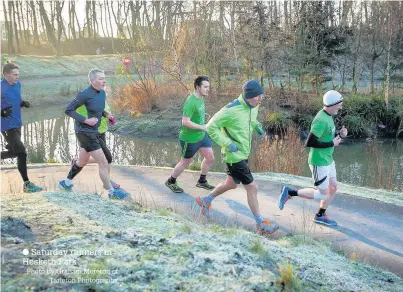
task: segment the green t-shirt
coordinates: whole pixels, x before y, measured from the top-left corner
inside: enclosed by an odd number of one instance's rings
[[[330,142],[334,140],[335,134],[335,126],[332,115],[327,114],[324,110],[320,110],[317,114],[312,122],[310,132],[316,136],[320,142]],[[311,148],[310,151],[308,161],[310,165],[319,166],[325,166],[330,165],[333,161],[332,155],[334,151],[334,147],[327,148]]]
[[[104,117],[102,117],[101,122],[98,129],[98,132],[102,134],[103,133],[105,133],[108,129],[108,119]],[[88,118],[88,113],[86,108],[85,105],[79,106],[76,110],[77,113],[87,118]],[[107,112],[111,112],[111,110],[109,105],[105,100],[105,109],[103,109]]]
[[[204,98],[198,98],[192,93],[186,100],[183,106],[183,116],[190,117],[190,120],[195,123],[201,125],[205,125],[205,109]],[[190,143],[195,143],[201,141],[204,137],[206,133],[202,130],[196,129],[192,129],[182,126],[180,132],[179,136],[182,141]]]

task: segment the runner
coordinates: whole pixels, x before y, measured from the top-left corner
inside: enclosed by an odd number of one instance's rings
[[[336,226],[337,222],[331,219],[326,215],[326,211],[337,190],[336,167],[333,158],[334,147],[340,146],[341,138],[347,137],[348,132],[344,125],[336,136],[335,126],[333,118],[343,106],[343,97],[338,91],[330,90],[323,95],[323,109],[318,112],[312,123],[310,132],[306,142],[306,147],[311,147],[308,160],[315,188],[307,188],[298,190],[292,189],[286,186],[283,187],[279,197],[278,204],[281,211],[284,207],[285,203],[290,199],[297,196],[307,199],[311,199],[320,201],[320,207],[314,218],[314,222],[325,225],[332,226]]]
[[[176,193],[180,193],[184,191],[183,189],[179,187],[176,180],[179,176],[190,164],[194,155],[199,151],[204,158],[201,165],[201,171],[200,178],[195,186],[209,190],[211,190],[215,188],[207,182],[206,177],[209,169],[213,162],[214,158],[211,141],[209,137],[206,133],[205,120],[205,108],[204,97],[208,95],[210,87],[210,83],[208,77],[204,76],[199,76],[194,81],[195,92],[187,98],[184,104],[183,109],[182,125],[179,137],[182,150],[182,157],[180,161],[175,167],[170,177],[165,184],[166,186]]]
[[[3,71],[4,78],[1,82],[1,131],[6,143],[6,151],[1,151],[1,159],[13,158],[17,157],[17,168],[24,182],[23,191],[29,193],[43,191],[42,187],[36,185],[29,180],[27,172],[27,155],[25,147],[21,140],[21,128],[22,124],[21,113],[21,107],[30,108],[30,103],[21,99],[21,85],[19,81],[19,66],[13,63],[8,63],[3,66]]]
[[[106,133],[108,129],[108,123],[109,123],[114,126],[115,122],[115,118],[111,115],[109,119],[103,116],[100,125],[98,129],[99,134],[98,136],[101,147],[108,162],[108,172],[110,176],[112,159],[112,155],[106,144]],[[76,111],[77,113],[87,118],[88,117],[88,113],[86,108],[85,105],[81,105]],[[109,105],[106,100],[105,103],[105,107],[104,111],[107,112],[111,113],[111,110]],[[113,188],[120,188],[119,184],[110,179]],[[90,157],[88,163],[96,163],[96,162],[94,158]],[[74,158],[71,165],[75,164],[76,160]]]
[[[62,190],[71,191],[73,186],[72,182],[73,178],[77,175],[88,162],[92,156],[99,165],[99,175],[103,183],[104,188],[108,190],[108,196],[112,199],[123,199],[127,198],[129,194],[120,188],[114,189],[110,181],[108,169],[108,162],[102,149],[98,129],[103,116],[109,119],[114,117],[108,112],[104,111],[106,96],[104,89],[106,83],[104,71],[98,69],[92,69],[89,73],[90,86],[86,89],[77,94],[75,98],[70,102],[65,111],[66,114],[75,119],[75,130],[77,139],[81,148],[80,148],[78,161],[73,164],[67,178],[59,182],[59,186]],[[84,104],[88,113],[87,118],[77,113],[76,109]]]
[[[279,227],[268,220],[264,219],[260,212],[258,200],[257,196],[258,192],[258,186],[249,168],[248,163],[251,147],[252,134],[256,131],[262,140],[266,135],[260,124],[257,120],[259,106],[263,98],[264,90],[257,80],[250,80],[243,85],[243,93],[235,100],[223,108],[213,116],[207,125],[207,131],[210,136],[216,143],[222,147],[222,151],[227,167],[227,176],[225,181],[221,183],[216,187],[206,196],[197,197],[196,201],[200,207],[203,215],[210,217],[210,212],[214,198],[230,190],[236,188],[241,182],[247,193],[248,203],[256,222],[257,233],[264,235],[270,234],[276,231]]]

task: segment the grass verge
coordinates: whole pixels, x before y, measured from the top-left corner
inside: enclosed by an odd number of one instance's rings
[[[329,245],[312,240],[302,240],[287,236],[276,242],[242,229],[230,229],[211,224],[202,224],[194,218],[177,214],[171,210],[167,211],[146,209],[137,203],[111,201],[97,195],[53,192],[39,194],[22,194],[2,195],[2,262],[1,279],[3,291],[54,290],[139,291],[171,291],[175,290],[200,291],[234,290],[313,291],[399,291],[403,285],[402,279],[390,273],[349,259],[331,250]],[[34,261],[47,260],[46,264],[24,265],[24,259]],[[57,255],[37,255],[38,251],[58,251]],[[25,248],[30,252],[27,256],[21,253]]]

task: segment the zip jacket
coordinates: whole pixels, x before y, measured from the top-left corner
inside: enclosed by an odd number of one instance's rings
[[[220,146],[222,147],[223,160],[227,163],[236,163],[242,160],[248,159],[251,149],[252,134],[257,128],[262,126],[257,120],[259,106],[253,107],[246,103],[242,94],[238,98],[224,107],[211,118],[207,125],[207,132],[211,138],[213,140]],[[231,143],[235,143],[239,150],[235,152],[230,152],[226,149]]]

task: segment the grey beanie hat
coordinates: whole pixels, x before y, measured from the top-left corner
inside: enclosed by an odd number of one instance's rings
[[[246,99],[250,99],[260,95],[264,93],[264,89],[263,88],[258,81],[254,80],[248,80],[243,86],[243,97]]]

